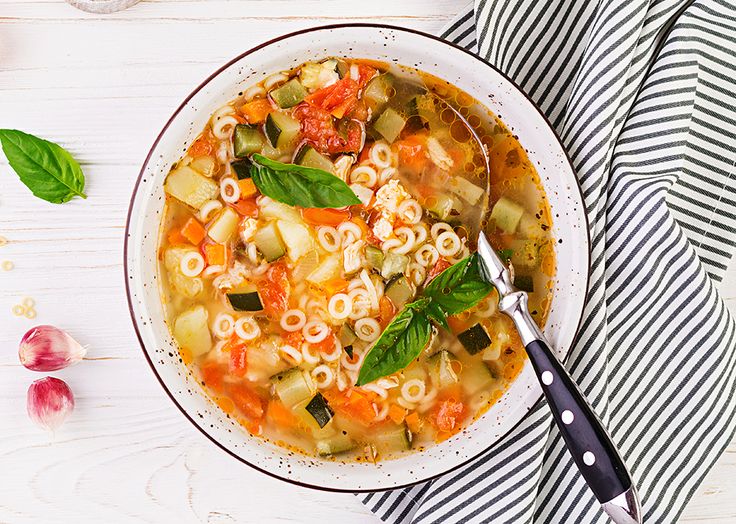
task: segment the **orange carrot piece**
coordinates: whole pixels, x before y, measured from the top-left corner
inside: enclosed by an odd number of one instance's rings
[[[242,199],[242,197],[239,201],[231,205],[240,216],[252,217],[254,218],[258,216],[259,209],[255,198]]]
[[[188,243],[188,241],[182,234],[180,228],[172,228],[167,235],[167,239],[170,245],[179,245]]]
[[[292,411],[283,405],[283,403],[277,400],[273,399],[268,403],[266,414],[267,418],[279,428],[286,429],[295,428],[299,426],[299,421]]]
[[[240,189],[241,193],[241,198],[246,199],[251,197],[258,193],[258,189],[252,179],[248,178],[238,180],[238,185]]]
[[[181,235],[194,245],[198,245],[206,236],[206,231],[199,221],[192,217],[190,217],[181,228]]]
[[[195,140],[190,147],[188,153],[192,157],[197,157],[210,155],[214,150],[215,146],[212,137],[208,134],[203,134]]]
[[[349,283],[347,280],[340,278],[337,278],[330,280],[323,283],[322,286],[329,296],[331,296],[339,292],[343,291],[348,288]]]
[[[208,265],[224,265],[226,261],[226,247],[222,244],[207,244],[204,248],[206,261]]]
[[[412,433],[417,433],[421,431],[422,422],[417,412],[413,412],[404,418],[407,426]]]
[[[351,219],[351,213],[349,209],[316,208],[305,208],[301,210],[303,219],[309,224],[317,226],[322,225],[336,226]]]
[[[401,424],[405,419],[407,411],[403,408],[393,403],[389,408],[388,416],[393,422],[397,424]]]
[[[248,123],[253,124],[259,124],[264,123],[269,113],[273,112],[273,109],[269,101],[265,99],[255,99],[243,105],[240,109],[240,111],[243,115]]]

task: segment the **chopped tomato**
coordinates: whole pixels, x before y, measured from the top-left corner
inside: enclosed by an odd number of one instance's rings
[[[214,138],[208,133],[201,135],[193,142],[189,149],[188,154],[192,157],[208,156],[214,151],[215,147]]]
[[[225,245],[221,244],[209,243],[204,246],[204,253],[206,261],[208,265],[224,265],[226,261],[227,253],[227,249]]]
[[[229,352],[230,356],[229,371],[233,376],[243,377],[247,370],[247,349],[245,345],[241,343],[232,343],[229,344],[230,348]]]
[[[334,354],[334,351],[338,350],[335,337],[331,332],[325,339],[318,343],[310,344],[314,349],[316,351],[322,352],[328,355]]]
[[[219,391],[222,389],[223,381],[223,376],[225,372],[225,368],[221,364],[214,362],[206,362],[200,366],[200,370],[203,382],[214,391]]]
[[[384,295],[383,295],[379,301],[379,314],[380,324],[382,328],[385,328],[391,321],[396,313],[396,308],[390,299]]]
[[[273,109],[268,99],[256,99],[246,103],[239,109],[245,118],[247,123],[254,124],[259,124],[264,123],[269,113],[273,112]]]
[[[417,173],[421,173],[427,164],[428,158],[425,150],[426,136],[423,134],[415,134],[407,137],[394,143],[398,154],[399,163],[405,168]]]
[[[266,274],[266,278],[259,291],[261,296],[266,313],[272,318],[277,318],[288,309],[289,284],[286,267],[283,262],[278,262],[271,265],[271,266]]]
[[[228,394],[240,411],[250,419],[259,420],[264,416],[264,401],[250,386],[244,383],[238,383],[236,384],[231,384],[228,389]]]
[[[377,414],[376,410],[373,404],[374,397],[369,393],[360,391],[356,389],[349,389],[342,393],[335,389],[323,392],[323,394],[332,408],[346,416],[366,426],[372,425],[375,421]]]
[[[425,285],[427,284],[446,269],[450,267],[452,264],[444,258],[440,257],[437,262],[429,271],[426,278]]]
[[[235,211],[242,216],[257,218],[259,209],[255,198],[250,198],[242,199],[242,198],[233,204],[229,204],[235,209]]]
[[[360,152],[363,132],[361,124],[353,120],[346,123],[347,128],[343,134],[339,133],[334,124],[332,114],[321,107],[306,102],[297,106],[292,115],[300,121],[301,132],[306,141],[322,153]]]
[[[317,208],[302,208],[301,213],[303,218],[308,224],[316,226],[323,225],[336,226],[351,219],[351,213],[349,209]]]
[[[389,408],[388,415],[391,420],[396,424],[401,424],[405,419],[407,411],[406,409],[401,407],[396,404],[392,404]]]
[[[258,193],[258,190],[255,184],[251,178],[246,178],[237,181],[241,194],[241,199],[248,199],[252,197]]]
[[[298,349],[304,341],[303,335],[301,331],[295,331],[293,332],[286,332],[282,334],[282,338],[286,344]]]
[[[181,228],[181,235],[194,245],[198,245],[206,236],[206,231],[199,221],[192,217],[190,217]]]
[[[433,410],[431,420],[433,424],[439,431],[450,432],[458,428],[465,414],[465,407],[463,403],[452,399],[448,399],[443,401]]]
[[[351,109],[353,105],[357,103],[360,86],[356,81],[349,77],[346,77],[333,84],[318,90],[307,97],[306,101],[311,104],[332,113],[334,117],[340,118]]]

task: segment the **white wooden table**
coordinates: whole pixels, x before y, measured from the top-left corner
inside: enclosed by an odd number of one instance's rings
[[[49,522],[301,522],[379,522],[351,496],[302,489],[261,475],[231,459],[208,441],[182,417],[162,391],[141,354],[128,314],[123,287],[122,246],[125,215],[134,180],[150,145],[165,120],[191,88],[228,59],[259,42],[299,28],[340,21],[379,21],[437,32],[467,0],[375,0],[364,2],[312,0],[234,1],[149,1],[112,16],[87,15],[59,1],[0,1],[0,127],[19,128],[61,143],[79,159],[86,173],[88,198],[56,207],[34,199],[12,173],[4,159],[0,162],[0,234],[11,242],[0,250],[0,260],[12,260],[16,269],[0,274],[0,523]],[[26,388],[38,375],[20,367],[16,354],[19,338],[28,328],[37,323],[51,323],[69,329],[89,350],[88,358],[78,366],[56,373],[73,386],[78,409],[53,438],[33,426],[24,413]],[[736,517],[736,442],[701,486],[682,519],[687,522],[733,522]],[[13,318],[9,310],[26,295],[37,299],[37,320]],[[736,310],[736,265],[721,290]]]

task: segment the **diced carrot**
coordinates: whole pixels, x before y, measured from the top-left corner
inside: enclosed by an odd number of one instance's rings
[[[243,426],[253,435],[261,435],[262,431],[262,425],[260,420],[250,420],[243,422]]]
[[[228,388],[228,393],[235,405],[244,415],[253,420],[260,420],[264,414],[264,401],[250,386],[244,383],[231,384]]]
[[[243,115],[248,123],[253,124],[259,124],[264,123],[269,113],[273,112],[273,109],[268,99],[262,98],[264,99],[255,99],[243,105],[240,109],[240,111]]]
[[[251,178],[246,178],[244,179],[238,180],[238,185],[240,189],[242,199],[247,199],[253,196],[259,192],[255,184]]]
[[[317,226],[322,225],[336,226],[351,219],[351,213],[349,209],[315,208],[302,208],[301,213],[303,218],[308,224]]]
[[[204,246],[205,255],[206,261],[208,265],[224,265],[226,261],[226,252],[227,254],[226,246],[222,244],[211,243]]]
[[[385,328],[391,321],[396,313],[396,308],[392,302],[387,296],[383,295],[379,301],[379,321],[382,328]]]
[[[193,361],[193,357],[192,353],[190,349],[186,347],[181,347],[179,351],[180,356],[184,364],[189,364]]]
[[[215,149],[214,138],[208,133],[206,133],[201,135],[193,142],[189,149],[188,154],[192,157],[197,157],[210,155]]]
[[[368,395],[354,389],[350,389],[347,402],[342,408],[344,412],[360,423],[366,426],[372,425],[375,422],[376,412],[371,399]]]
[[[233,401],[228,397],[216,397],[215,400],[216,404],[227,414],[233,414],[235,407]]]
[[[341,278],[337,278],[330,280],[323,283],[322,287],[325,291],[330,296],[345,290],[349,286],[349,281]]]
[[[407,137],[402,140],[395,142],[395,146],[398,153],[398,157],[400,165],[416,173],[421,173],[426,165],[428,160],[427,154],[425,150],[426,135],[422,134],[415,134]]]
[[[181,228],[181,235],[194,245],[198,245],[206,236],[206,231],[199,221],[192,217],[190,217]]]
[[[278,427],[282,429],[289,429],[299,427],[299,420],[289,408],[285,407],[281,401],[273,399],[268,404],[266,413],[266,417]]]
[[[255,198],[250,198],[244,199],[242,198],[235,203],[230,205],[234,208],[236,212],[242,216],[256,218],[258,214],[259,209]]]
[[[420,432],[422,425],[422,421],[419,416],[417,412],[413,412],[405,417],[405,421],[409,429],[412,433],[416,433]]]
[[[388,415],[391,420],[397,424],[401,424],[405,420],[406,414],[406,409],[401,407],[396,404],[392,404],[389,408]]]
[[[223,376],[225,372],[225,368],[221,364],[214,362],[206,362],[200,366],[200,371],[202,379],[206,386],[210,388],[214,391],[218,392],[222,389],[223,381]]]
[[[180,228],[172,228],[167,235],[167,239],[170,245],[178,245],[185,244],[189,243],[187,239],[182,235]]]
[[[466,330],[470,327],[468,324],[467,320],[464,316],[455,315],[447,317],[448,324],[452,332],[456,334]]]

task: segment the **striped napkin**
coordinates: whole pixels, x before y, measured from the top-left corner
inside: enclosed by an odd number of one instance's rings
[[[442,35],[449,40],[474,51],[505,72],[536,101],[561,136],[581,182],[590,222],[592,243],[592,277],[581,331],[571,353],[569,369],[609,428],[630,469],[642,499],[645,523],[675,522],[690,497],[729,442],[736,425],[736,324],[716,291],[736,245],[736,5],[726,0],[499,0],[479,1],[468,7]],[[543,402],[509,436],[473,463],[437,480],[405,489],[359,496],[365,505],[386,522],[401,523],[510,522],[603,523],[608,521],[578,472]]]

